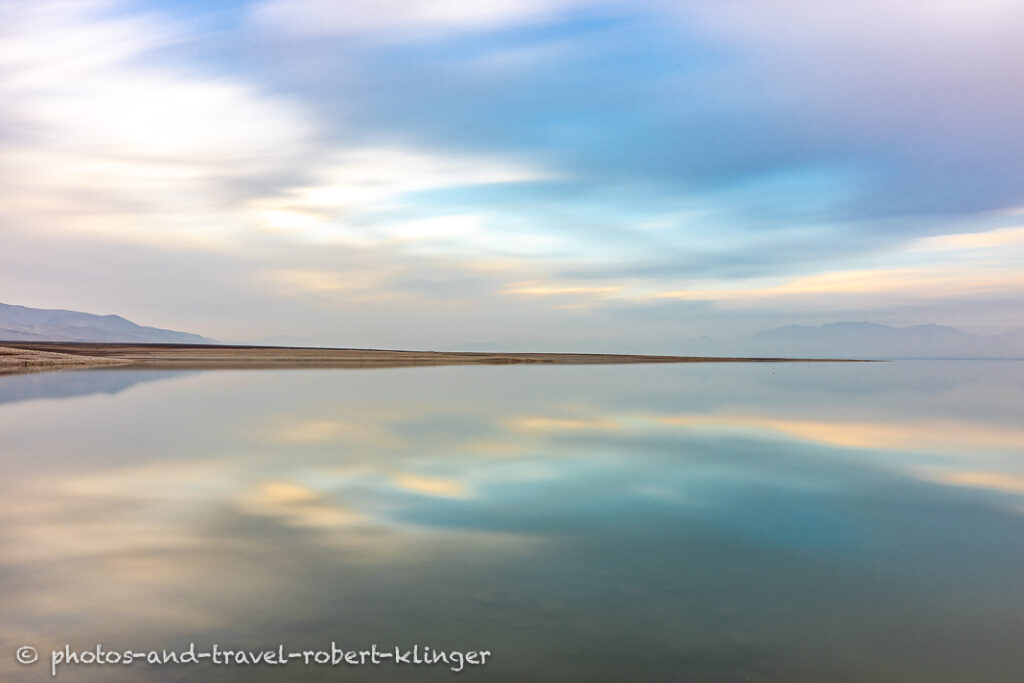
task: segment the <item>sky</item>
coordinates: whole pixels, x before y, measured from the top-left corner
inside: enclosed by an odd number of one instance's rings
[[[741,335],[780,325],[862,321],[901,326],[936,322],[983,334],[1024,327],[1024,6],[1019,0],[818,0],[585,0],[32,0],[0,1],[0,302],[122,315],[141,324],[185,330],[227,341],[291,340],[357,347],[450,348],[480,342],[586,350],[663,350],[692,337]]]

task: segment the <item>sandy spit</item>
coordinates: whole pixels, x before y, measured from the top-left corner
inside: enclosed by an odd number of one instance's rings
[[[452,352],[357,349],[200,345],[44,342],[0,342],[0,373],[112,366],[129,366],[135,368],[174,369],[345,368],[358,368],[480,364],[595,364],[717,362],[840,362],[846,359],[750,358],[607,354]]]

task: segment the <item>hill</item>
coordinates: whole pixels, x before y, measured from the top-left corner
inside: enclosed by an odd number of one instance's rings
[[[149,343],[208,344],[217,342],[199,335],[152,327],[142,326],[116,315],[101,315],[65,310],[38,309],[0,303],[0,340],[24,342],[45,341],[128,343]]]

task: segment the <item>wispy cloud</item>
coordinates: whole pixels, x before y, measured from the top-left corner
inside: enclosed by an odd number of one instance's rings
[[[930,298],[989,293],[1011,287],[1024,288],[1024,276],[1015,271],[1008,271],[920,268],[920,269],[840,271],[793,279],[778,285],[752,285],[745,288],[727,289],[702,289],[667,291],[655,294],[655,298],[720,301],[751,301],[787,297],[801,297],[817,295],[838,295],[887,294],[895,296],[913,295]]]
[[[573,334],[603,337],[710,333],[723,320],[802,322],[824,312],[913,323],[956,318],[1002,328],[1017,326],[1011,303],[1021,295],[1021,227],[1024,133],[1008,113],[1024,108],[1020,70],[1024,8],[1012,1],[906,3],[858,2],[707,2],[539,0],[332,2],[325,0],[263,0],[197,8],[156,0],[138,2],[41,0],[0,4],[0,229],[12,249],[0,255],[0,286],[26,304],[145,314],[146,320],[231,338],[244,329],[338,339],[354,327],[326,320],[359,320],[358,333],[400,345],[426,327],[420,316],[435,315],[436,343]],[[232,321],[204,301],[213,294]]]
[[[922,238],[915,243],[912,248],[928,251],[945,251],[987,249],[1006,247],[1024,247],[1024,227],[1007,227],[981,232],[944,235]]]
[[[265,0],[255,5],[251,19],[258,24],[275,30],[307,35],[369,36],[377,40],[392,41],[491,29],[499,29],[542,23],[574,8],[611,4],[604,0],[587,2],[581,0],[355,0],[340,3],[336,0]]]

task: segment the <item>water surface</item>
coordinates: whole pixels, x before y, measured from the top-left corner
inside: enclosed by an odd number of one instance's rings
[[[1020,680],[1024,668],[1024,362],[919,361],[872,364],[792,364],[450,367],[384,370],[152,372],[122,369],[0,377],[0,639],[2,680],[39,681],[48,678],[51,647],[183,648],[191,642],[260,649],[283,643],[293,650],[424,644],[437,649],[490,650],[487,665],[464,670],[458,678],[493,681],[919,681]],[[450,680],[456,675],[440,667],[276,667],[149,666],[63,667],[59,681]],[[45,662],[18,666],[11,653],[25,643],[36,647]]]

